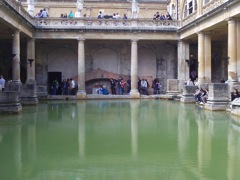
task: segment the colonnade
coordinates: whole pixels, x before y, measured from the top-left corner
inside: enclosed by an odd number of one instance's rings
[[[230,86],[230,88],[234,86],[238,83],[240,75],[240,22],[236,19],[228,19],[228,42],[227,53],[227,57],[221,57],[228,61],[228,83]],[[199,84],[208,83],[212,83],[212,54],[211,50],[212,42],[212,33],[209,31],[199,31],[198,34],[198,80]],[[189,75],[189,70],[187,67],[185,60],[189,59],[189,45],[188,41],[180,40],[178,43],[178,80],[187,80]]]

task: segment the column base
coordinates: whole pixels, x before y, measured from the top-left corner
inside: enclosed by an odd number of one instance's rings
[[[36,84],[23,84],[21,90],[20,95],[19,99],[20,97],[20,102],[25,105],[34,105],[38,104],[38,100],[37,98],[36,91],[37,87]]]
[[[77,93],[77,99],[86,99],[87,95],[85,90],[79,90]]]
[[[140,98],[140,92],[139,94],[138,90],[131,90],[130,93],[130,97],[133,98]]]
[[[0,93],[0,114],[1,112],[4,113],[17,113],[21,111],[22,111],[22,105],[19,103],[18,92],[7,92],[5,91]]]

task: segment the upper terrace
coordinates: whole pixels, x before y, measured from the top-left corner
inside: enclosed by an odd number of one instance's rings
[[[19,0],[19,3],[15,0],[1,0],[0,12],[5,7],[17,15],[17,17],[21,19],[21,22],[24,22],[33,29],[42,30],[42,31],[49,30],[59,31],[66,30],[72,30],[93,31],[97,30],[104,31],[135,31],[139,32],[143,31],[146,32],[175,31],[180,30],[180,32],[191,25],[206,19],[217,13],[221,13],[222,9],[229,7],[240,0],[204,0],[205,4],[201,5],[201,11],[196,3],[190,6],[189,2],[197,2],[195,1],[169,1],[176,4],[169,4],[168,8],[167,7],[167,2],[163,0],[154,0],[148,1],[148,7],[146,7],[145,0],[138,1],[140,4],[140,14],[137,19],[133,19],[129,16],[128,20],[122,20],[104,19],[98,20],[96,14],[99,10],[104,9],[110,13],[117,9],[130,15],[131,13],[131,3],[127,0],[119,1],[97,0],[85,0],[84,9],[84,13],[91,15],[86,18],[75,18],[71,19],[67,18],[64,19],[58,18],[64,7],[67,13],[71,10],[76,10],[76,5],[75,0],[59,0],[61,1],[53,0],[46,1],[44,0],[37,0],[35,6],[35,12],[38,12],[42,8],[47,8],[51,13],[49,18],[33,18],[27,11],[28,5],[26,0]],[[178,6],[177,10],[178,14],[174,20],[166,21],[168,20],[153,20],[152,16],[156,9],[160,9],[160,13],[165,13],[166,9],[173,11],[170,13],[174,14],[174,10],[168,9],[172,6]],[[7,18],[2,16],[6,22],[8,22]],[[177,17],[182,20],[176,20]]]

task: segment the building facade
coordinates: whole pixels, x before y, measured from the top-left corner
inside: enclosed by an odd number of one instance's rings
[[[200,84],[227,80],[232,87],[238,84],[240,74],[240,24],[239,19],[240,0],[220,0],[150,1],[136,1],[139,8],[135,19],[132,14],[133,1],[97,1],[85,0],[81,9],[77,10],[76,1],[26,1],[2,0],[0,8],[1,17],[0,40],[1,49],[0,60],[0,72],[8,80],[19,83],[27,83],[34,80],[38,87],[38,91],[44,94],[48,92],[52,82],[56,78],[60,81],[70,78],[75,79],[79,87],[77,94],[79,98],[83,98],[92,93],[92,87],[96,84],[105,82],[108,87],[108,79],[112,77],[116,79],[121,76],[126,80],[130,75],[132,80],[132,89],[130,95],[134,97],[139,97],[137,86],[138,78],[146,78],[150,85],[154,78],[158,78],[162,85],[162,93],[167,92],[167,79],[178,79],[180,88],[189,77],[191,71],[196,70]],[[168,10],[173,20],[157,20],[153,19],[155,13],[166,14]],[[74,13],[79,10],[81,14],[81,18],[60,18],[60,14],[67,14],[71,11]],[[118,13],[121,18],[117,20],[107,18],[97,19],[100,10],[105,16],[110,16],[114,13]],[[49,18],[33,18],[44,7],[49,14]],[[122,19],[124,13],[129,19]]]

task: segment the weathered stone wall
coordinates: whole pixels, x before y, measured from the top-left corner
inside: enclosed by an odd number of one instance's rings
[[[86,81],[91,81],[95,79],[97,80],[107,78],[107,79],[112,77],[117,79],[119,75],[123,76],[125,82],[130,75],[131,63],[131,41],[87,41],[86,39],[85,44]],[[62,79],[73,78],[77,81],[77,41],[62,41],[37,41],[36,46],[36,80],[38,85],[48,86],[48,72],[62,72]],[[154,78],[159,78],[162,84],[163,92],[166,91],[166,85],[167,79],[177,78],[176,74],[177,62],[176,43],[138,41],[138,73],[140,78],[147,78],[150,85],[150,87]]]

